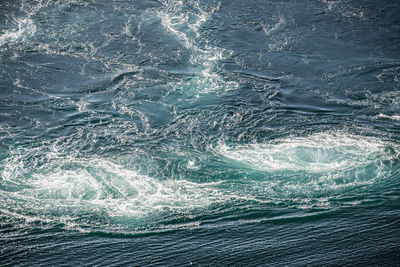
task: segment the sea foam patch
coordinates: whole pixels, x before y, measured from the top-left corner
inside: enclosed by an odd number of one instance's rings
[[[267,143],[243,145],[231,147],[223,145],[216,150],[225,157],[242,163],[252,168],[264,171],[271,172],[284,170],[314,172],[312,173],[329,172],[349,169],[361,166],[381,160],[390,156],[387,151],[387,144],[383,141],[377,138],[353,135],[339,134],[319,133],[304,137],[290,137],[285,139],[275,140]]]
[[[17,19],[15,21],[16,27],[12,29],[5,31],[1,34],[0,35],[0,47],[8,43],[11,43],[19,41],[23,42],[24,41],[31,36],[35,34],[36,30],[36,26],[33,21],[30,17],[25,17],[27,18],[23,18]]]
[[[190,53],[190,64],[194,66],[194,72],[195,76],[190,79],[179,82],[174,82],[174,86],[180,89],[185,88],[189,88],[193,89],[199,93],[205,93],[214,91],[217,89],[227,90],[236,88],[238,83],[231,81],[225,81],[218,73],[218,62],[231,52],[211,44],[207,38],[202,37],[201,26],[210,19],[213,14],[219,10],[220,4],[205,6],[196,1],[192,3],[184,3],[183,1],[169,0],[161,1],[165,8],[158,11],[157,14],[161,21],[161,24],[166,31],[176,37]]]
[[[265,143],[231,146],[222,145],[216,150],[230,162],[246,171],[244,175],[248,181],[242,188],[237,188],[238,192],[252,192],[251,196],[258,202],[286,203],[285,205],[297,207],[331,207],[338,199],[343,198],[362,195],[364,191],[374,190],[374,186],[383,183],[395,174],[399,153],[396,146],[378,138],[357,135],[333,133],[317,133],[308,136],[284,138]],[[254,177],[254,172],[258,174]]]
[[[43,222],[51,221],[65,223],[69,228],[81,215],[100,216],[106,220],[117,220],[117,218],[127,218],[131,221],[140,221],[150,216],[157,216],[163,213],[189,212],[194,209],[205,208],[213,203],[223,201],[226,196],[218,188],[219,182],[198,183],[183,179],[179,180],[161,177],[150,177],[135,170],[107,159],[95,158],[80,158],[69,156],[64,157],[53,152],[46,155],[37,155],[41,151],[35,150],[33,154],[39,158],[45,158],[35,163],[30,163],[24,158],[23,153],[17,153],[8,160],[1,175],[1,186],[3,190],[9,185],[19,185],[11,190],[4,190],[0,202],[7,213],[14,214],[13,217],[28,218],[24,221],[29,221],[31,217],[38,218],[43,218]],[[81,222],[77,224],[86,227],[90,227],[92,222]],[[9,206],[11,202],[15,203],[13,208]],[[27,156],[32,160],[31,155]]]
[[[21,218],[27,222],[61,223],[72,229],[104,227],[108,228],[131,227],[139,227],[149,224],[162,224],[174,213],[180,218],[199,213],[206,214],[211,206],[229,203],[234,205],[276,206],[303,208],[331,208],[337,199],[349,197],[356,191],[359,196],[369,187],[393,174],[399,153],[396,146],[377,138],[346,134],[317,133],[308,136],[284,138],[267,143],[231,146],[220,146],[215,150],[228,160],[224,164],[212,167],[202,166],[215,173],[214,178],[205,182],[190,181],[190,177],[160,177],[157,171],[151,175],[134,168],[135,164],[128,166],[112,159],[66,155],[54,148],[46,152],[38,147],[13,153],[2,163],[0,204],[3,208],[3,213],[16,218]],[[239,172],[231,172],[235,177],[218,178],[217,173],[228,172],[231,167]],[[191,170],[193,163],[189,162],[187,168]],[[145,162],[138,162],[139,166]],[[339,205],[348,205],[344,202]]]

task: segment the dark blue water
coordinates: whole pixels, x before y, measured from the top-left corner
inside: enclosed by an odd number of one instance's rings
[[[1,0],[0,8],[0,266],[34,266],[87,265],[116,266],[179,265],[244,266],[321,265],[394,266],[400,263],[400,6],[397,1],[314,0],[306,1],[225,1],[189,0],[129,1],[83,0],[55,1]]]

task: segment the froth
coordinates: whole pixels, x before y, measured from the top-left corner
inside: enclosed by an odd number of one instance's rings
[[[380,118],[387,119],[391,119],[390,120],[400,121],[400,115],[391,115],[391,116],[384,114],[381,113],[375,117]]]
[[[216,187],[217,183],[197,183],[185,180],[180,180],[157,178],[150,177],[106,159],[83,159],[66,158],[53,160],[37,170],[31,170],[30,174],[22,170],[18,171],[16,167],[12,169],[8,168],[3,174],[3,178],[8,178],[7,182],[24,180],[28,186],[12,195],[22,200],[26,200],[26,205],[35,210],[40,214],[47,214],[60,209],[74,207],[80,210],[96,211],[101,210],[111,217],[120,216],[139,218],[160,211],[169,211],[188,210],[207,206],[223,197]],[[39,206],[31,207],[33,199]],[[11,177],[10,172],[15,172]]]
[[[26,18],[22,18],[15,21],[17,25],[17,28],[8,30],[8,31],[3,32],[0,36],[0,47],[8,43],[11,43],[19,41],[23,41],[27,38],[35,34],[36,30],[36,26],[31,18],[27,17]]]
[[[379,139],[360,136],[337,134],[318,133],[305,137],[294,137],[261,144],[253,144],[242,146],[231,147],[223,146],[218,147],[219,152],[226,157],[245,164],[253,168],[265,171],[296,170],[311,172],[325,172],[348,169],[362,165],[368,162],[378,160],[380,156],[385,154],[385,143]]]
[[[7,209],[2,212],[16,218],[21,218],[28,222],[32,218],[41,218],[40,221],[62,223],[73,229],[94,227],[97,222],[101,227],[124,227],[127,219],[129,228],[132,221],[135,226],[157,222],[162,222],[172,214],[195,214],[200,210],[204,213],[211,205],[228,203],[239,205],[248,201],[254,205],[279,205],[298,208],[330,208],[335,199],[357,190],[363,190],[392,175],[399,154],[396,146],[377,138],[347,134],[318,133],[307,136],[285,138],[267,143],[231,146],[221,145],[215,151],[228,160],[217,163],[216,170],[207,168],[214,178],[211,182],[191,182],[189,173],[200,171],[203,167],[195,165],[195,161],[187,161],[188,176],[165,177],[156,171],[150,175],[139,170],[141,162],[135,163],[134,155],[126,161],[133,162],[129,167],[121,161],[97,157],[80,157],[76,155],[65,155],[55,147],[46,152],[42,148],[32,148],[28,151],[12,154],[5,160],[0,182],[2,186],[2,194],[0,202]],[[218,173],[232,173],[232,175],[218,178]],[[85,221],[78,219],[80,215],[91,217]],[[107,220],[107,226],[96,216]]]
[[[393,167],[399,155],[397,147],[377,138],[347,134],[327,133],[318,133],[303,137],[290,137],[263,144],[240,145],[232,147],[222,145],[216,150],[233,164],[238,165],[251,176],[256,172],[258,177],[243,189],[247,192],[246,187],[251,187],[253,197],[258,201],[282,202],[298,208],[311,207],[329,208],[339,198],[355,192],[373,190],[374,186],[391,177],[396,173]]]
[[[217,61],[224,59],[224,54],[229,53],[221,48],[210,45],[206,38],[202,38],[199,29],[219,8],[219,4],[208,7],[200,6],[199,2],[195,2],[190,5],[186,5],[181,1],[162,1],[166,9],[156,12],[160,18],[162,26],[184,44],[185,48],[191,52],[190,63],[195,66],[196,77],[189,83],[185,82],[177,85],[183,87],[197,88],[197,92],[209,92],[218,89],[228,89],[238,87],[237,83],[224,81],[217,73]]]

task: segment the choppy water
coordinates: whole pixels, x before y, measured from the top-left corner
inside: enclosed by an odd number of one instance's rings
[[[400,261],[400,6],[396,1],[313,0],[307,1],[225,1],[189,0],[129,1],[83,0],[55,1],[1,0],[0,5],[0,262],[2,266],[27,265],[209,265],[213,266],[286,265],[397,265]]]

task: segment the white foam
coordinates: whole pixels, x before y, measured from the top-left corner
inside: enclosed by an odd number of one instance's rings
[[[385,154],[385,143],[379,139],[367,137],[350,135],[338,134],[319,133],[304,137],[292,137],[285,139],[277,140],[269,143],[257,144],[253,144],[242,146],[228,147],[223,145],[218,148],[219,153],[226,157],[245,164],[253,168],[270,172],[283,170],[317,172],[327,172],[352,168],[365,164],[367,162],[376,160],[379,156]]]
[[[335,196],[341,195],[346,192],[368,188],[392,175],[393,171],[388,162],[397,162],[399,153],[397,146],[378,138],[340,133],[317,133],[308,136],[300,137],[290,137],[261,144],[239,145],[230,147],[225,145],[218,146],[216,151],[223,156],[241,167],[253,172],[259,172],[263,177],[246,183],[237,188],[237,192],[245,192],[244,197],[253,199],[259,202],[274,203],[281,203],[298,208],[308,208],[313,207],[330,208]]]
[[[0,49],[4,44],[9,43],[20,42],[24,42],[35,34],[37,30],[36,24],[32,18],[36,13],[44,7],[48,5],[50,1],[44,2],[40,0],[32,2],[32,1],[21,1],[20,11],[25,15],[18,18],[13,18],[14,23],[18,27],[12,28],[3,32],[0,36]]]
[[[166,9],[157,12],[162,24],[165,29],[183,43],[186,48],[191,52],[190,63],[198,67],[195,79],[189,83],[185,82],[178,84],[178,87],[191,88],[196,88],[201,92],[210,92],[219,89],[227,90],[236,88],[239,84],[229,81],[224,81],[222,77],[217,74],[217,62],[223,59],[225,54],[230,52],[218,47],[211,46],[205,38],[201,38],[199,30],[202,25],[220,8],[219,4],[207,8],[202,6],[197,2],[192,3],[188,9],[188,4],[181,1],[170,0],[172,1],[162,1]]]
[[[347,134],[329,133],[319,133],[301,137],[289,137],[262,144],[239,145],[230,147],[225,145],[218,146],[216,151],[228,159],[229,166],[240,167],[241,177],[211,182],[198,182],[190,181],[187,176],[171,177],[148,176],[134,168],[135,163],[129,166],[107,158],[79,157],[72,152],[65,154],[65,148],[55,144],[43,144],[34,148],[23,148],[19,151],[14,151],[2,162],[4,167],[1,174],[2,188],[12,188],[11,192],[3,189],[0,203],[12,217],[24,219],[27,223],[34,221],[61,223],[72,229],[79,229],[83,227],[92,227],[92,221],[76,222],[80,214],[101,214],[102,218],[117,220],[110,227],[119,227],[119,218],[144,222],[155,216],[156,220],[163,221],[162,214],[190,214],[195,210],[207,210],[210,206],[216,204],[252,201],[264,205],[280,205],[306,209],[311,207],[330,208],[332,199],[353,188],[370,186],[391,174],[391,167],[386,163],[397,158],[399,154],[397,148],[378,138]],[[196,170],[200,168],[196,159],[188,157],[183,165],[189,170]],[[262,179],[259,174],[254,176],[254,171],[265,174]],[[134,157],[123,162],[135,162]],[[352,202],[347,205],[358,205]],[[245,171],[251,169],[251,174]]]
[[[365,20],[366,18],[365,14],[367,13],[367,9],[360,7],[354,7],[350,5],[349,5],[347,1],[337,0],[321,0],[321,2],[327,5],[327,10],[332,12],[336,12],[340,14],[342,16],[346,18],[357,18],[361,20]]]
[[[7,165],[2,174],[4,180],[28,184],[26,188],[14,194],[14,196],[26,201],[26,206],[34,200],[41,205],[34,208],[42,213],[51,213],[51,209],[59,209],[63,207],[76,207],[83,210],[104,210],[110,217],[125,216],[139,218],[160,211],[166,211],[189,210],[194,208],[205,207],[216,201],[220,201],[225,196],[215,187],[220,183],[197,183],[186,180],[163,179],[152,178],[105,159],[77,159],[72,157],[66,158],[59,157],[55,154],[48,155],[51,161],[41,167],[31,170],[30,179],[26,180],[29,174],[25,171],[26,167],[20,157],[16,157],[12,162],[19,162],[19,165]]]
[[[398,121],[400,121],[400,115],[390,115],[390,116],[385,114],[379,113],[381,114],[377,115],[377,118],[381,118],[393,120]]]
[[[286,20],[284,16],[280,14],[278,14],[269,18],[270,21],[267,23],[265,22],[261,23],[263,31],[268,39],[267,44],[269,51],[280,51],[285,50],[297,42],[297,37],[292,35],[287,31],[286,26],[294,22],[290,20]]]
[[[284,17],[282,16],[276,16],[275,18],[274,16],[275,23],[273,24],[267,25],[263,25],[263,30],[266,35],[269,36],[275,32],[276,31],[282,28],[286,23],[286,21]]]
[[[0,35],[0,47],[8,43],[16,42],[19,41],[23,42],[24,41],[28,38],[34,35],[36,31],[36,26],[33,21],[30,17],[26,17],[24,18],[20,18],[15,20],[16,24],[17,24],[17,28],[8,30],[4,32]]]

